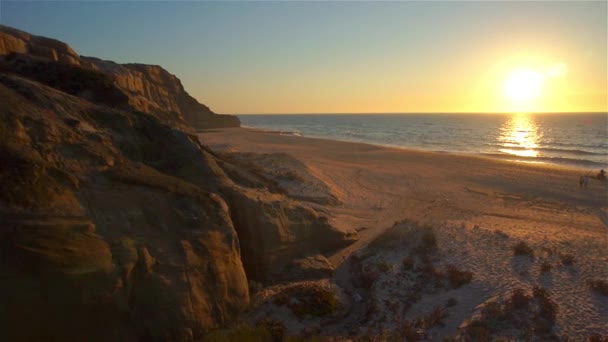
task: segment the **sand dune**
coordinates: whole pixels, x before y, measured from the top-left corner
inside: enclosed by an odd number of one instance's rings
[[[351,294],[357,290],[353,287],[348,256],[362,249],[397,221],[408,220],[433,226],[437,239],[437,265],[454,264],[475,274],[471,283],[451,292],[423,297],[403,315],[377,318],[377,325],[362,322],[363,317],[346,317],[343,324],[332,330],[336,334],[361,334],[359,330],[350,331],[347,322],[379,329],[396,329],[400,322],[421,314],[450,297],[457,297],[459,304],[449,309],[443,326],[429,329],[430,336],[442,337],[454,335],[461,324],[472,317],[478,305],[508,293],[516,288],[531,289],[534,284],[547,288],[560,307],[554,330],[558,336],[577,338],[595,333],[608,334],[608,305],[606,298],[590,291],[586,283],[589,279],[608,279],[608,228],[606,214],[608,203],[606,184],[593,179],[588,188],[578,187],[578,177],[582,174],[592,174],[595,170],[577,170],[543,164],[512,163],[479,157],[388,148],[362,144],[289,136],[249,129],[235,128],[199,134],[202,142],[217,151],[281,154],[297,159],[318,182],[307,183],[320,188],[310,192],[330,192],[340,202],[325,207],[333,225],[343,230],[357,230],[360,238],[356,243],[328,257],[338,269],[333,281]],[[407,285],[399,284],[399,272],[395,271],[379,281],[367,294],[380,301],[397,296],[393,292],[407,289]],[[397,269],[409,250],[404,249],[388,250],[376,256]],[[535,258],[515,257],[510,247],[522,240],[535,250]],[[566,267],[560,263],[559,254],[574,254],[576,262]],[[545,262],[552,265],[551,271],[542,273],[540,267]],[[392,293],[380,290],[381,286],[392,287]]]

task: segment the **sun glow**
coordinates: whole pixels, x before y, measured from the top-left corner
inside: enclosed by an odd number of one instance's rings
[[[541,93],[543,86],[544,77],[542,73],[527,69],[521,69],[511,72],[511,73],[505,82],[504,87],[504,93],[507,98],[516,103],[524,103],[529,102],[537,98]]]

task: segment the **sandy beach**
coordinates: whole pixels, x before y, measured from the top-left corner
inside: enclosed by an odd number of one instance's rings
[[[286,170],[295,176],[285,182],[290,195],[316,202],[318,209],[328,215],[332,224],[342,230],[358,232],[359,241],[327,257],[336,266],[336,275],[330,280],[351,295],[346,300],[349,309],[345,316],[320,328],[321,335],[361,336],[364,331],[375,332],[398,329],[401,322],[426,313],[448,298],[456,298],[458,304],[451,307],[441,325],[427,329],[426,337],[432,340],[451,336],[486,303],[508,295],[516,288],[530,290],[535,284],[545,288],[559,307],[554,330],[559,337],[578,339],[595,333],[608,334],[608,302],[605,297],[589,289],[588,280],[608,278],[608,202],[606,184],[593,179],[587,188],[579,187],[578,180],[581,174],[593,175],[598,170],[577,170],[542,164],[513,163],[480,157],[389,148],[362,144],[300,137],[243,128],[230,128],[199,133],[200,141],[221,155],[242,156],[266,172]],[[352,255],[359,257],[365,247],[397,222],[404,220],[432,226],[437,240],[437,266],[453,264],[474,274],[471,283],[456,289],[425,295],[407,310],[390,310],[380,307],[390,299],[397,300],[407,291],[407,282],[399,282],[401,260],[408,255],[408,247],[387,249],[364,262],[383,261],[391,266],[365,293],[352,285]],[[522,241],[532,248],[535,257],[515,256],[512,247]],[[376,314],[366,318],[359,302],[369,302],[371,298],[376,304]],[[560,256],[571,254],[576,261],[567,265],[560,262]],[[298,324],[291,328],[298,333]]]
[[[608,129],[605,1],[331,1],[162,1],[112,2],[4,1],[0,8],[0,341],[350,342],[437,341],[450,342],[565,341],[608,342]]]

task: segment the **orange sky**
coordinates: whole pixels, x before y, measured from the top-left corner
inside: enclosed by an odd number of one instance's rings
[[[66,41],[80,53],[117,61],[159,64],[178,76],[191,94],[218,113],[352,113],[415,112],[608,111],[607,84],[607,1],[506,1],[296,2],[54,2],[1,2],[1,22],[28,31]],[[505,82],[522,74],[532,75],[533,88],[525,78],[505,88]]]

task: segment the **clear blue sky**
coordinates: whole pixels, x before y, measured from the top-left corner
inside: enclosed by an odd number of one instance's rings
[[[605,1],[589,2],[326,2],[168,2],[14,1],[0,0],[1,22],[19,29],[65,41],[81,54],[122,62],[159,64],[178,76],[192,95],[218,112],[233,113],[466,111],[501,111],[506,109],[502,94],[496,89],[514,68],[546,69],[558,64],[567,66],[568,74],[561,80],[546,85],[544,98],[538,100],[538,110],[606,110],[607,6]]]

